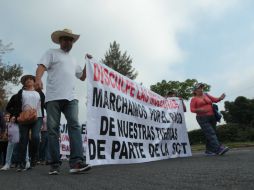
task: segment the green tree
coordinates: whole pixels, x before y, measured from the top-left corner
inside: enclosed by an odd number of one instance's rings
[[[225,111],[222,111],[223,116],[225,121],[228,123],[244,124],[243,125],[243,126],[247,126],[250,125],[254,127],[254,99],[249,99],[245,97],[241,96],[239,96],[232,102],[227,101],[223,104],[225,104]]]
[[[4,110],[5,107],[7,102],[7,96],[9,92],[7,88],[6,88],[8,84],[19,84],[19,77],[22,75],[23,71],[22,67],[21,66],[16,64],[10,65],[4,62],[3,59],[2,60],[4,54],[8,53],[13,50],[11,42],[10,44],[4,45],[2,42],[2,40],[0,40],[0,110]]]
[[[129,55],[128,57],[126,51],[122,54],[120,50],[120,45],[115,42],[117,41],[114,41],[113,44],[110,44],[110,49],[106,52],[105,57],[105,58],[101,60],[102,62],[111,68],[127,77],[131,79],[135,79],[136,78],[138,74],[132,66],[132,60]]]
[[[155,92],[161,95],[162,96],[166,96],[169,91],[173,91],[177,93],[177,96],[179,96],[186,100],[187,100],[194,95],[192,93],[193,86],[199,82],[195,79],[188,79],[182,82],[178,81],[170,81],[162,80],[162,81],[150,86],[150,89]],[[208,92],[210,89],[210,85],[203,83],[205,85],[204,90],[206,92]]]

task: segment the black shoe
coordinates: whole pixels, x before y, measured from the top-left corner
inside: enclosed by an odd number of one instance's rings
[[[47,174],[52,175],[58,175],[60,172],[60,166],[58,165],[51,165],[50,168],[49,173]]]
[[[86,164],[83,162],[79,162],[75,164],[70,168],[69,172],[73,174],[78,173],[89,171],[91,168],[91,166],[87,164]]]
[[[23,164],[19,164],[21,165],[18,165],[17,170],[17,172],[20,172],[28,170],[27,169]]]
[[[36,164],[37,166],[36,161],[31,161],[31,166],[32,168],[36,166]]]
[[[46,160],[45,165],[50,165],[51,161],[47,161]]]
[[[16,164],[11,164],[10,168],[16,168],[17,167]]]
[[[219,155],[223,155],[227,152],[229,151],[229,147],[223,146],[221,146],[217,154]]]

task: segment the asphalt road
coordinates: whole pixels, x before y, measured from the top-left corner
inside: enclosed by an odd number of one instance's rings
[[[44,190],[59,189],[63,190],[67,189],[74,190],[78,189],[95,190],[136,190],[140,190],[144,189],[149,190],[172,190],[177,189],[186,190],[207,190],[214,189],[218,190],[222,189],[233,190],[254,190],[254,148],[243,148],[241,149],[234,149],[223,156],[217,156],[209,157],[205,156],[201,153],[194,153],[192,157],[186,158],[181,158],[158,161],[140,164],[122,165],[97,166],[87,173],[72,175],[68,173],[68,165],[66,161],[61,168],[61,174],[56,176],[50,176],[47,174],[48,170],[48,166],[38,166],[31,170],[23,172],[16,172],[15,169],[0,172],[0,190]]]

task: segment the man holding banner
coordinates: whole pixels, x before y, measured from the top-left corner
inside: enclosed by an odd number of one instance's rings
[[[36,86],[41,89],[43,88],[42,80],[41,79],[45,71],[47,71],[46,99],[47,123],[49,135],[48,139],[49,143],[49,151],[51,159],[51,167],[49,173],[51,175],[59,174],[60,164],[61,164],[60,159],[59,134],[61,112],[64,114],[67,121],[68,132],[70,141],[70,158],[69,162],[70,168],[70,173],[77,173],[87,171],[92,168],[86,162],[83,153],[84,150],[82,145],[81,130],[78,118],[78,101],[75,92],[75,76],[79,79],[83,81],[86,79],[86,67],[82,70],[80,66],[78,66],[74,58],[70,54],[70,50],[72,49],[72,45],[79,39],[79,35],[73,34],[71,30],[67,29],[52,32],[51,38],[53,42],[60,45],[60,49],[50,49],[43,55],[38,65],[36,72]]]

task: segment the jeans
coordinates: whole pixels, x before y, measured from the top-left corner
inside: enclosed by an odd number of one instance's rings
[[[49,161],[51,160],[49,155],[48,146],[48,131],[41,131],[41,141],[39,147],[39,160],[42,161]]]
[[[198,116],[196,117],[197,121],[199,124],[205,136],[206,140],[206,150],[216,153],[220,148],[220,144],[217,137],[215,130],[216,122],[215,118],[212,114],[211,116]]]
[[[27,146],[28,146],[29,138],[29,131],[31,128],[31,146],[30,144],[31,150],[30,149],[31,155],[31,160],[32,162],[36,161],[36,160],[38,156],[38,150],[40,138],[40,131],[42,124],[42,118],[40,117],[38,117],[37,121],[31,124],[21,124],[20,127],[20,133],[19,152],[19,164],[25,164],[26,160]]]
[[[8,141],[0,141],[0,164],[4,165],[5,164],[5,160],[7,151]]]
[[[7,150],[6,157],[6,165],[7,163],[10,167],[11,163],[11,160],[14,148],[15,144],[18,144],[16,143],[8,142]]]
[[[19,143],[15,143],[12,155],[11,163],[14,164],[18,164],[19,162],[19,154],[20,150],[19,152],[20,146],[20,144]],[[27,146],[26,161],[27,163],[29,160],[29,152],[28,147],[30,146]]]
[[[14,146],[14,150],[13,150],[11,163],[13,163],[18,164],[19,160],[19,154],[18,156],[19,152],[19,143],[16,143]]]
[[[66,100],[57,100],[51,101],[46,103],[47,119],[47,125],[49,134],[48,137],[49,145],[49,149],[51,160],[51,164],[55,166],[60,166],[60,145],[59,141],[60,135],[60,125],[61,111],[65,116],[67,123],[68,133],[70,141],[70,156],[69,163],[71,168],[75,163],[84,161],[82,141],[81,134],[81,128],[78,119],[78,100],[74,100],[70,101]]]

